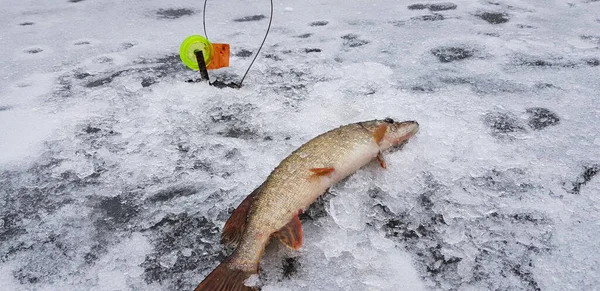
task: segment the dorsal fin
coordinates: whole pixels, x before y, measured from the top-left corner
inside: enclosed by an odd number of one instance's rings
[[[327,167],[323,168],[314,168],[308,169],[316,176],[323,176],[331,173],[336,169],[333,167]]]
[[[302,246],[303,242],[303,233],[301,223],[299,219],[298,215],[295,215],[290,222],[289,222],[283,227],[279,230],[273,234],[273,237],[278,238],[281,242],[287,246],[292,249],[297,250]]]
[[[384,137],[386,133],[387,129],[387,125],[385,124],[381,124],[375,131],[373,135],[376,143],[379,145],[381,141]]]
[[[246,224],[248,215],[252,205],[253,201],[262,189],[262,185],[258,187],[241,202],[228,219],[225,224],[222,235],[221,243],[234,248],[238,245],[242,238]]]

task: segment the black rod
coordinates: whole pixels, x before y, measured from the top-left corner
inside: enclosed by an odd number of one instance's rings
[[[194,53],[197,59],[200,74],[201,78],[210,82],[208,73],[205,61],[203,56],[203,52],[200,50],[195,50]]]

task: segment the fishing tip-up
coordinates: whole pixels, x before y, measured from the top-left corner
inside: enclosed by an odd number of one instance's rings
[[[208,38],[200,35],[192,35],[186,38],[182,43],[179,51],[182,62],[191,69],[200,71],[201,76],[200,80],[204,80],[208,81],[210,85],[221,88],[226,87],[237,88],[241,88],[243,82],[259,54],[264,44],[269,33],[273,18],[273,0],[270,0],[270,16],[268,26],[264,37],[255,55],[239,83],[225,83],[218,80],[211,83],[208,74],[208,70],[218,69],[229,66],[230,50],[229,44],[219,43],[211,43]],[[203,23],[204,34],[207,35],[205,22],[206,14],[206,8],[207,0],[204,0]],[[194,79],[187,82],[197,82]]]
[[[212,43],[205,37],[198,35],[191,35],[182,42],[179,53],[182,61],[187,67],[193,70],[200,71],[201,80],[207,80],[209,84],[218,87],[228,87],[239,88],[239,85],[235,83],[224,83],[220,81],[210,82],[208,74],[208,70],[218,69],[229,66],[230,50],[229,44],[219,43]]]

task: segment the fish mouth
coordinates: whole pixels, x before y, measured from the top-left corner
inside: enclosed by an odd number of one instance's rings
[[[410,132],[411,136],[415,135],[418,132],[419,128],[419,123],[416,121],[407,121],[403,123],[410,129],[409,134]]]
[[[404,144],[413,136],[418,132],[419,128],[419,123],[416,121],[407,121],[403,122],[399,122],[395,124],[399,137],[395,139],[394,140],[393,145],[394,147],[398,146],[402,146]]]

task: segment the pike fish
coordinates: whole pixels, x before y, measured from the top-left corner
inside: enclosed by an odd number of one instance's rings
[[[294,151],[277,166],[263,183],[241,202],[226,222],[222,235],[222,243],[234,247],[235,251],[217,267],[196,287],[195,291],[248,291],[257,289],[245,285],[245,281],[254,274],[258,274],[259,263],[264,250],[271,238],[276,238],[291,249],[298,250],[303,242],[302,228],[298,215],[335,183],[350,175],[376,158],[381,166],[386,169],[386,164],[382,156],[382,151],[405,142],[418,131],[419,125],[414,121],[396,122],[388,117],[384,120],[374,120],[345,125],[322,134],[309,141]]]

